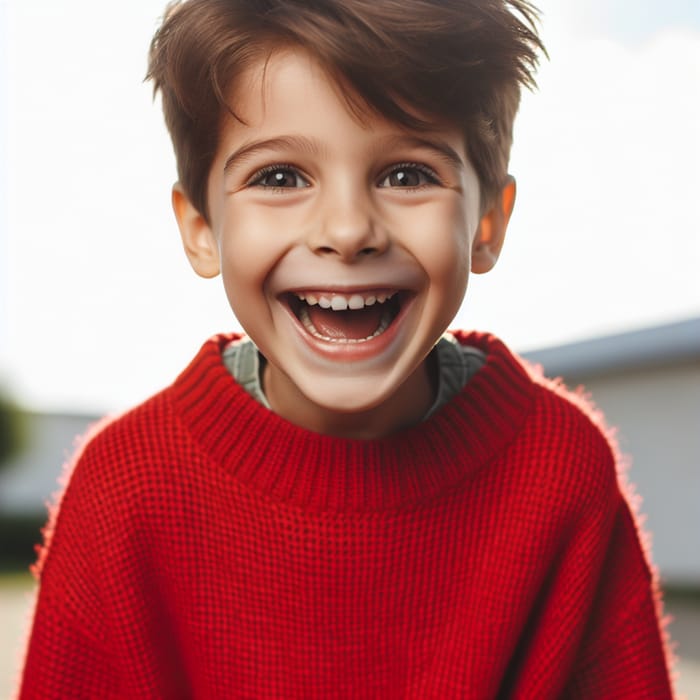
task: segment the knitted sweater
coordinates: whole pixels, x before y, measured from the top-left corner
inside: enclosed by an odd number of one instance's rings
[[[655,698],[671,697],[650,571],[632,514],[618,484],[614,454],[606,438],[576,398],[534,376],[493,336],[457,334],[459,341],[482,348],[488,360],[457,397],[426,422],[395,435],[370,441],[335,438],[304,431],[261,406],[234,382],[221,361],[221,350],[231,337],[212,338],[173,385],[99,431],[82,450],[49,531],[38,567],[41,584],[24,673],[21,698],[177,699],[294,698]]]

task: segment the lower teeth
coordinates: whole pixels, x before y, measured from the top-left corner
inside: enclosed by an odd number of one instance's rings
[[[316,328],[312,322],[306,307],[302,307],[299,312],[299,318],[307,331],[316,338],[329,342],[338,343],[364,343],[377,337],[387,330],[392,320],[392,313],[388,310],[385,311],[376,330],[370,335],[364,338],[331,338],[320,333]]]

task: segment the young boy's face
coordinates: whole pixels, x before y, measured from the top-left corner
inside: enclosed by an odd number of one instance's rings
[[[175,186],[174,204],[188,255],[196,271],[207,277],[221,272],[228,299],[240,323],[267,360],[263,386],[273,410],[297,424],[319,432],[356,437],[371,437],[389,433],[419,420],[432,403],[434,391],[425,358],[458,311],[466,289],[470,267],[483,272],[495,262],[513,197],[482,217],[478,179],[468,159],[460,130],[440,124],[430,131],[412,131],[367,111],[358,119],[342,96],[341,89],[306,52],[282,49],[245,73],[230,100],[243,123],[228,117],[223,126],[208,185],[209,223],[204,220]]]

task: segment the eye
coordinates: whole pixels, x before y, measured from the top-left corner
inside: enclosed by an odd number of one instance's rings
[[[278,189],[285,189],[304,188],[310,186],[309,182],[293,167],[288,165],[273,165],[263,168],[256,172],[248,182],[248,186]]]
[[[417,188],[428,185],[434,185],[439,184],[439,180],[436,174],[431,169],[424,165],[415,163],[404,163],[392,167],[390,171],[386,172],[378,182],[378,187],[405,188]]]

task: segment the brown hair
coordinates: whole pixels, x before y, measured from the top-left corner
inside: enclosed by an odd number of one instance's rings
[[[170,4],[151,44],[147,79],[154,80],[154,94],[160,89],[166,123],[172,137],[180,182],[194,206],[207,217],[207,180],[218,143],[221,118],[225,109],[235,115],[235,105],[228,105],[226,96],[242,71],[281,45],[299,46],[310,52],[335,79],[350,86],[365,104],[392,121],[418,129],[431,126],[415,113],[435,116],[464,130],[469,157],[481,181],[482,204],[496,194],[504,182],[512,140],[512,125],[520,101],[520,86],[534,87],[533,72],[543,46],[535,30],[537,11],[527,0],[188,0]],[[360,111],[364,105],[350,105]]]

